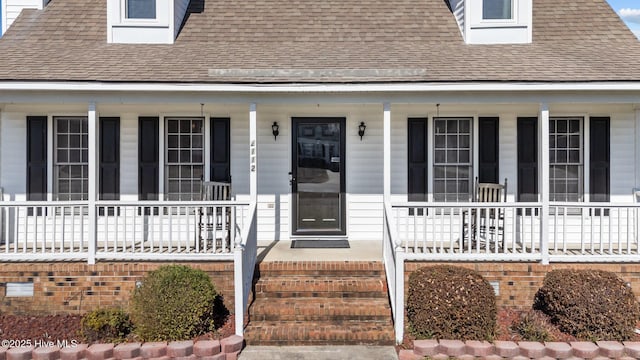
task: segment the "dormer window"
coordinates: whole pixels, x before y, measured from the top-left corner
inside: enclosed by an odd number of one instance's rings
[[[156,0],[126,0],[126,19],[156,19]]]
[[[513,20],[513,0],[483,0],[483,7],[482,12],[483,16],[483,20]]]

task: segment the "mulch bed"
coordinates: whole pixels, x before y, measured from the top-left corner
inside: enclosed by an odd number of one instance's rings
[[[35,345],[45,343],[63,341],[85,343],[80,335],[80,324],[82,316],[78,315],[46,315],[42,316],[26,315],[0,315],[0,339],[11,342]],[[205,339],[220,339],[228,337],[235,334],[235,327],[234,316],[230,314],[222,325],[214,332],[199,336],[194,340]],[[130,341],[136,341],[135,337],[131,336]]]

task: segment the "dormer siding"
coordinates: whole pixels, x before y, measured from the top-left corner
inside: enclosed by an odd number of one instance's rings
[[[1,16],[2,14],[2,28],[0,34],[4,34],[18,16],[23,9],[37,9],[41,10],[46,6],[49,0],[3,0],[2,3]]]
[[[112,43],[147,44],[173,44],[177,36],[186,13],[189,4],[189,0],[155,0],[155,18],[136,18],[128,15],[126,10],[127,0],[107,0],[107,42]]]
[[[449,4],[452,12],[458,24],[466,44],[520,44],[532,42],[532,0],[511,0],[507,14],[502,18],[494,18],[485,15],[483,7],[485,2],[490,0],[449,0]]]

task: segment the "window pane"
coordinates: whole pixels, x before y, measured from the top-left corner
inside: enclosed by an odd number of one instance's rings
[[[203,147],[202,140],[202,136],[198,135],[193,135],[192,140],[192,146],[195,148],[201,148]]]
[[[58,148],[64,148],[68,147],[68,137],[65,135],[58,135],[57,138],[57,144]]]
[[[178,133],[179,125],[179,121],[177,120],[168,120],[168,132],[171,133]]]
[[[171,163],[175,163],[179,162],[178,157],[178,151],[176,150],[169,150],[168,153],[168,162]]]
[[[447,163],[457,163],[458,161],[458,156],[457,158],[458,153],[457,150],[447,150]]]
[[[467,150],[461,150],[459,153],[459,159],[460,163],[469,163],[470,161],[470,152]]]
[[[483,5],[483,19],[512,19],[512,0],[484,0]]]
[[[156,0],[127,0],[127,13],[126,17],[133,19],[156,19]]]
[[[459,132],[462,133],[470,133],[470,129],[471,121],[467,119],[464,119],[459,121]]]
[[[446,136],[442,135],[436,135],[435,138],[435,147],[438,148],[444,148],[446,145]]]
[[[447,120],[447,133],[451,134],[454,133],[454,134],[458,132],[458,121],[456,120]]]
[[[187,148],[191,147],[191,136],[189,135],[181,135],[180,138],[180,147],[183,148]]]
[[[68,123],[67,121],[63,119],[59,119],[58,121],[57,119],[57,132],[60,133],[67,133],[68,131]]]
[[[168,147],[171,148],[175,148],[179,147],[179,143],[178,139],[179,139],[178,135],[169,135],[168,138]]]
[[[180,153],[180,162],[191,162],[190,151],[188,150],[181,150]]]
[[[78,119],[73,119],[69,120],[69,132],[72,133],[76,134],[81,132],[81,121]]]
[[[441,150],[436,150],[435,153],[435,162],[438,163],[445,163],[446,161],[446,155],[445,151]]]
[[[457,135],[448,135],[447,138],[447,147],[449,148],[453,148],[458,147],[458,139]]]

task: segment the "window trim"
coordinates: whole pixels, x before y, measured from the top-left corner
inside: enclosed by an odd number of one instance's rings
[[[589,202],[588,196],[589,182],[588,175],[584,171],[589,168],[588,155],[589,149],[586,141],[589,135],[587,128],[589,127],[588,116],[582,115],[549,115],[549,121],[564,120],[580,120],[579,131],[579,162],[569,162],[567,153],[567,162],[551,161],[552,149],[558,149],[557,142],[555,147],[551,148],[551,136],[557,133],[551,129],[551,124],[549,124],[549,180],[549,196],[551,202]],[[553,166],[578,166],[578,192],[577,190],[578,199],[574,201],[561,200],[561,201],[551,199],[556,192],[551,190],[552,179],[556,179],[552,175],[552,171]],[[571,149],[569,139],[567,139],[567,145],[566,149]],[[568,194],[565,191],[565,198]]]
[[[477,150],[475,147],[478,142],[476,141],[477,133],[477,122],[478,116],[468,116],[431,116],[429,121],[431,133],[430,137],[432,142],[427,148],[430,153],[428,166],[430,170],[428,173],[430,189],[429,196],[429,201],[437,201],[436,198],[436,167],[447,166],[446,158],[444,163],[436,163],[436,134],[436,120],[469,120],[469,159],[468,163],[456,163],[452,166],[469,166],[469,197],[466,201],[470,201],[473,189],[473,180],[476,175],[477,167]],[[465,200],[458,198],[457,202],[464,202]],[[446,197],[443,201],[447,203]],[[447,194],[445,189],[445,194]]]
[[[88,155],[89,144],[88,133],[88,115],[55,115],[51,117],[53,130],[51,131],[53,139],[50,150],[52,158],[51,167],[52,195],[54,201],[84,201],[88,200],[88,184],[90,175],[88,171],[89,160]],[[87,181],[87,187],[86,192],[81,192],[83,198],[74,200],[68,199],[64,200],[60,200],[59,181],[58,168],[65,165],[59,165],[58,156],[58,137],[59,136],[57,119],[67,119],[65,120],[76,119],[87,121],[87,142],[86,146],[87,154],[87,162],[82,162],[82,152],[84,148],[82,146],[82,136],[84,135],[81,122],[80,135],[81,136],[79,149],[80,151],[80,162],[73,162],[67,161],[63,163],[67,165],[86,166],[87,170],[86,178],[81,176],[80,181]],[[68,145],[65,149],[72,149]],[[66,134],[72,134],[69,130]],[[76,194],[71,192],[70,192],[67,194]],[[68,179],[73,179],[72,177],[68,177]]]
[[[202,180],[208,180],[209,176],[209,172],[206,165],[209,160],[208,155],[209,146],[207,138],[210,130],[206,120],[208,117],[203,114],[202,116],[165,115],[161,117],[163,126],[160,129],[160,136],[162,137],[160,153],[164,155],[161,161],[160,168],[162,172],[159,177],[160,184],[159,191],[164,200],[169,200],[171,193],[169,190],[169,166],[182,163],[181,161],[174,163],[169,161],[169,128],[168,124],[170,120],[200,120],[202,123],[200,134],[202,138],[202,143],[201,147],[202,155]],[[189,199],[181,199],[181,189],[179,193],[180,199],[170,201],[189,201]],[[192,187],[195,178],[191,177]],[[194,162],[189,162],[190,166],[194,166]],[[197,193],[191,191],[192,196]],[[190,149],[194,148],[190,144]],[[194,133],[190,133],[192,137]],[[177,134],[181,134],[179,131]]]

